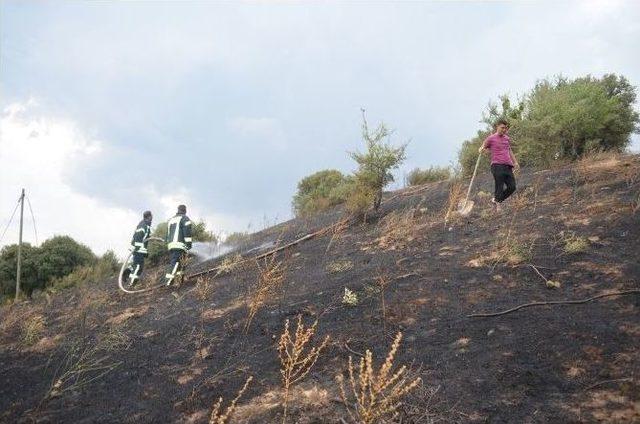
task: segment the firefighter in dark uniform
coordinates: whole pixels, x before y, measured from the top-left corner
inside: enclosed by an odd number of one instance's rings
[[[176,280],[182,280],[185,259],[186,260],[186,252],[192,248],[192,221],[186,216],[186,205],[179,205],[176,215],[168,221],[166,240],[170,258],[170,266],[165,276],[167,286],[169,286]]]
[[[137,226],[131,241],[131,249],[133,253],[133,261],[128,271],[129,288],[135,286],[139,280],[143,271],[145,258],[148,256],[148,239],[151,233],[152,213],[148,211],[143,212],[143,219]]]

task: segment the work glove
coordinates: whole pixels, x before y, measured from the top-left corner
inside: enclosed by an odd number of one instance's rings
[[[187,250],[190,250],[192,247],[192,242],[187,242],[186,244],[185,242]]]
[[[132,252],[132,253],[136,251],[136,247],[132,245],[129,246],[129,251]]]

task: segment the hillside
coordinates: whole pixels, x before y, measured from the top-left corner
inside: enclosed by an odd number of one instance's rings
[[[588,298],[608,292],[640,289],[640,156],[607,156],[548,171],[523,171],[517,193],[500,216],[492,213],[489,204],[492,183],[486,171],[477,181],[474,210],[467,217],[453,216],[443,223],[451,191],[446,181],[387,193],[380,212],[367,221],[335,227],[261,260],[234,263],[234,254],[190,266],[190,274],[219,267],[172,290],[163,288],[132,296],[119,292],[114,278],[98,286],[83,286],[0,309],[0,419],[4,422],[158,422],[205,423],[219,395],[229,404],[249,376],[254,376],[230,422],[265,423],[282,421],[282,388],[277,346],[287,318],[293,325],[300,314],[307,325],[318,319],[317,344],[327,334],[331,338],[308,375],[291,389],[288,422],[309,423],[350,422],[334,378],[346,370],[350,354],[356,362],[368,348],[373,351],[376,367],[383,362],[398,331],[404,334],[394,365],[407,365],[410,376],[422,378],[422,385],[405,397],[396,420],[403,423],[458,422],[497,423],[640,422],[640,295],[612,296],[581,304],[530,307],[496,317],[480,318],[467,315],[502,311],[524,303]],[[342,211],[338,208],[308,220],[296,219],[253,235],[241,250],[247,258],[341,221]],[[274,285],[255,303],[259,275]],[[359,301],[354,307],[343,302],[345,287],[355,292]],[[259,306],[251,322],[248,318],[251,301]],[[163,269],[151,270],[146,275],[162,275]]]

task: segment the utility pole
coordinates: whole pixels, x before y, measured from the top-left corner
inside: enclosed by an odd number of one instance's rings
[[[20,201],[21,204],[20,211],[19,241],[18,247],[17,264],[16,289],[15,301],[17,302],[19,298],[20,292],[21,268],[21,250],[22,244],[23,222],[23,213],[24,205],[25,191],[23,187],[21,194]]]

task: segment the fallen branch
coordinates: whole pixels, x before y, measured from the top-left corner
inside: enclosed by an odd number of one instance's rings
[[[550,301],[544,302],[535,302],[523,304],[507,310],[505,311],[493,313],[484,313],[467,315],[468,318],[483,317],[494,317],[508,314],[527,307],[551,305],[557,305],[568,304],[566,305],[582,304],[601,298],[613,296],[620,296],[632,294],[640,294],[640,289],[614,292],[601,294],[587,299],[579,300]]]
[[[596,383],[589,386],[584,389],[586,391],[605,384],[612,383],[622,382],[633,381],[633,378],[620,378],[622,379],[617,379],[601,381]]]
[[[351,353],[364,358],[366,356],[363,354],[353,350],[349,347],[347,342],[344,342],[344,345],[345,349]]]

